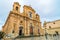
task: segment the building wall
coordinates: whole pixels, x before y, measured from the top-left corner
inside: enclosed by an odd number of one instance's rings
[[[57,28],[53,29],[47,29],[47,33],[50,34],[56,34],[56,30],[60,35],[60,28]]]
[[[60,20],[56,20],[51,22],[46,22],[46,27],[48,35],[49,34],[56,34],[56,30],[60,35]]]
[[[20,7],[21,7],[21,5],[20,6],[18,2],[14,2],[13,9],[12,11],[11,10],[8,17],[3,27],[3,32],[5,32],[6,34],[17,36],[19,35],[19,27],[23,27],[22,32],[25,36],[29,36],[30,35],[30,24],[32,24],[32,27],[33,27],[33,35],[40,35],[42,33],[42,29],[41,28],[40,16],[38,14],[36,14],[35,10],[32,7],[29,6],[26,6],[25,4],[23,8],[23,13],[20,13]],[[31,12],[32,13],[32,18],[29,17],[31,15],[29,15],[29,12]],[[18,9],[15,8],[18,7]],[[40,30],[38,31],[38,29]],[[12,33],[13,31],[14,33]],[[38,33],[38,32],[40,32]],[[40,33],[40,34],[39,33]]]
[[[59,21],[54,21],[49,23],[48,21],[47,25],[47,29],[50,25],[52,27],[50,28],[59,27],[60,27],[60,21],[58,20]]]

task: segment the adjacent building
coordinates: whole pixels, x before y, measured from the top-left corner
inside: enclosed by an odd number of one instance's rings
[[[13,8],[10,12],[8,17],[3,27],[2,31],[6,33],[7,35],[14,36],[14,37],[24,35],[24,36],[37,35],[42,35],[42,31],[43,32],[41,28],[41,24],[40,17],[38,14],[37,15],[35,11],[32,7],[25,5],[23,7],[23,12],[21,14],[20,9],[21,5],[17,2],[14,2],[13,7]]]
[[[60,20],[54,20],[56,21],[46,22],[45,21],[45,26],[44,26],[47,33],[50,34],[60,34]]]

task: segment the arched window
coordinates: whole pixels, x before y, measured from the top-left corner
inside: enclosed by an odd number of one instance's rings
[[[30,23],[30,26],[32,26],[32,23]]]
[[[12,33],[16,32],[14,31],[13,29]]]
[[[51,26],[48,27],[51,28]]]
[[[32,18],[32,12],[29,12],[29,17]]]
[[[52,23],[55,24],[55,22]]]
[[[16,5],[16,9],[18,12],[18,7]]]
[[[23,23],[23,21],[20,21],[20,23]]]

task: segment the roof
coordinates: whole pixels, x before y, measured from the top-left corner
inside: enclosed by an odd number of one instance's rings
[[[60,21],[60,19],[58,20],[47,22],[45,23],[51,23],[55,22]]]

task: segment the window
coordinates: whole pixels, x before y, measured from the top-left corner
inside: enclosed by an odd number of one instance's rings
[[[18,11],[18,7],[16,7],[17,12]]]
[[[55,23],[56,22],[52,23],[55,24]]]
[[[14,30],[11,32],[14,33]]]
[[[33,13],[29,12],[29,17],[32,18],[32,14]]]
[[[38,18],[37,14],[36,17],[37,18]]]
[[[51,28],[51,26],[48,27]]]
[[[59,35],[58,31],[55,31],[56,34]]]
[[[30,23],[30,26],[32,26],[32,23]]]
[[[22,23],[22,21],[19,22]]]

